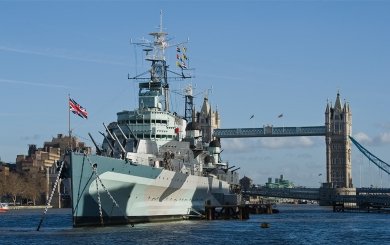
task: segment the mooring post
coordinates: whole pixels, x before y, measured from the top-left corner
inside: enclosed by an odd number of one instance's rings
[[[207,205],[205,207],[205,211],[207,220],[214,220],[215,218],[215,207],[214,207]]]
[[[266,213],[268,214],[272,214],[272,206],[269,204],[267,204],[266,207]]]

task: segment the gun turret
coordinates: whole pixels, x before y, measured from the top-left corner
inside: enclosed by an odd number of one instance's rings
[[[121,144],[119,140],[115,134],[111,134],[111,133],[105,124],[103,122],[103,125],[105,128],[107,132],[113,140],[117,142],[119,146],[122,153],[124,154],[126,153],[125,149],[122,144]]]

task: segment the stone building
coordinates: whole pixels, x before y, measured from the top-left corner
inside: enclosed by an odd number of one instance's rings
[[[16,169],[19,173],[31,171],[45,171],[45,168],[51,168],[60,158],[60,149],[55,147],[46,147],[37,149],[36,145],[29,145],[28,155],[17,155],[16,162]]]
[[[10,171],[10,168],[8,164],[1,162],[0,163],[0,178],[6,176],[8,176]]]
[[[342,106],[339,93],[337,93],[336,101],[334,105],[328,103],[326,107],[325,116],[326,138],[326,157],[327,183],[331,183],[333,188],[353,188],[351,169],[352,169],[351,162],[351,144],[349,137],[352,133],[352,113],[349,104],[345,102]]]
[[[53,137],[51,141],[49,142],[45,142],[44,144],[44,148],[47,149],[51,147],[59,148],[60,150],[60,155],[63,156],[66,150],[70,148],[74,151],[86,151],[87,153],[91,153],[91,148],[86,146],[87,145],[83,142],[82,142],[77,138],[73,136],[64,135],[62,134],[58,134],[57,137]]]
[[[36,145],[29,145],[28,151],[28,155],[17,155],[16,162],[16,171],[19,173],[35,171],[45,173],[45,177],[46,187],[44,191],[46,196],[46,202],[49,197],[49,195],[54,185],[57,175],[57,162],[61,160],[63,156],[67,149],[71,149],[75,151],[84,151],[91,154],[91,148],[86,146],[84,142],[79,141],[76,137],[71,137],[58,134],[57,137],[53,137],[51,141],[47,142],[44,142],[44,146],[41,148],[37,148]],[[60,199],[59,192],[61,192],[61,188],[65,188],[64,186],[60,185],[57,192],[54,197],[52,205],[58,207],[60,207],[59,203]]]
[[[205,96],[201,110],[201,111],[197,113],[197,121],[199,124],[201,128],[202,134],[202,141],[208,143],[212,141],[212,138],[213,130],[217,128],[220,128],[220,117],[217,109],[214,111],[212,110],[208,100],[207,96]]]

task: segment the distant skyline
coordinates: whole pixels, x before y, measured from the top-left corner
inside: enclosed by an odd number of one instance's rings
[[[390,1],[253,1],[249,0],[179,1],[107,1],[101,0],[59,1],[12,1],[0,0],[0,101],[3,106],[0,112],[0,157],[2,161],[15,162],[17,154],[27,154],[28,144],[35,144],[40,147],[59,133],[68,134],[68,94],[88,111],[88,119],[84,120],[72,114],[71,125],[74,134],[91,146],[88,131],[99,141],[103,141],[98,132],[103,130],[103,124],[116,120],[116,112],[137,107],[137,84],[126,76],[144,72],[147,68],[140,51],[130,45],[130,39],[139,40],[158,28],[162,9],[164,27],[173,43],[188,40],[189,67],[195,69],[192,83],[195,88],[196,106],[199,111],[206,91],[213,110],[217,108],[221,116],[221,128],[261,127],[265,125],[284,126],[324,126],[326,104],[335,101],[338,90],[343,102],[349,103],[352,111],[352,135],[366,148],[386,162],[390,162],[390,95],[390,32]],[[277,178],[282,174],[297,185],[316,187],[326,179],[325,137],[222,139],[222,160],[241,168],[240,175],[250,177],[258,184],[264,184],[269,177]],[[353,186],[377,186],[390,187],[390,177],[372,164],[353,146],[352,151]],[[172,92],[171,108],[184,116],[184,102],[182,96]],[[172,81],[171,90],[181,91],[188,82]],[[175,50],[169,50],[168,62],[174,70]]]

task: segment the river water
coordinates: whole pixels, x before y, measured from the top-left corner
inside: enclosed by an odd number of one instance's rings
[[[191,244],[268,244],[390,244],[390,214],[358,213],[333,213],[331,209],[307,204],[309,205],[284,205],[276,206],[281,213],[269,215],[251,215],[249,220],[243,221],[236,220],[198,221],[186,221],[144,224],[137,224],[133,227],[129,226],[98,227],[86,228],[72,228],[71,209],[50,209],[39,231],[36,230],[44,210],[11,210],[6,213],[0,213],[0,244],[104,244],[180,244],[184,245]],[[259,225],[265,222],[269,224],[269,228],[263,228]]]

